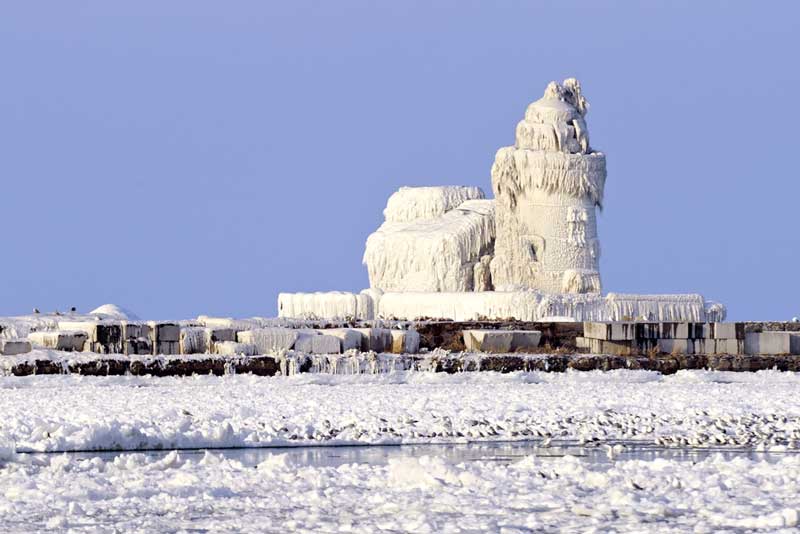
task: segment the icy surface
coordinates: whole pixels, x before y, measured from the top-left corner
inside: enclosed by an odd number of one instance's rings
[[[143,531],[328,532],[410,532],[429,533],[496,532],[509,533],[587,531],[647,532],[700,532],[753,530],[794,532],[798,522],[797,494],[800,489],[800,457],[793,455],[772,462],[714,456],[696,463],[676,460],[621,460],[601,469],[573,456],[545,460],[531,456],[507,464],[489,460],[455,463],[429,456],[390,459],[388,465],[346,464],[336,467],[294,467],[284,455],[271,456],[254,467],[210,452],[200,456],[173,452],[159,459],[140,454],[123,454],[111,461],[63,456],[12,462],[0,468],[0,523],[10,530]]]
[[[60,376],[0,377],[0,395],[3,407],[0,441],[13,443],[18,451],[211,447],[246,447],[315,444],[464,442],[484,440],[559,439],[587,441],[630,440],[653,443],[711,446],[723,445],[796,447],[800,434],[800,375],[780,372],[736,373],[683,371],[669,377],[643,371],[496,374],[489,372],[452,375],[400,371],[378,376],[303,375],[267,378],[244,375],[181,378]],[[399,359],[386,355],[386,364]]]
[[[175,378],[46,376],[0,378],[4,417],[0,432],[0,522],[4,530],[149,531],[210,530],[276,532],[524,532],[545,531],[694,532],[795,529],[798,523],[797,495],[800,490],[800,456],[795,452],[800,431],[799,375],[766,371],[750,374],[683,372],[667,377],[639,370],[604,373],[436,375],[400,372],[380,377],[304,376],[268,379],[246,376]],[[283,455],[270,456],[255,467],[211,452],[204,455],[173,452],[158,458],[127,452],[111,460],[63,455],[36,457],[15,454],[13,450],[113,449],[143,447],[204,447],[309,444],[481,441],[512,439],[575,440],[605,447],[611,461],[601,466],[573,457],[457,462],[434,456],[390,458],[387,465],[353,464],[296,467]],[[710,446],[743,445],[770,450],[769,461],[712,455],[697,462],[676,459],[632,460],[617,455],[633,442]]]
[[[429,187],[403,187],[391,195],[383,212],[386,222],[410,222],[421,219],[429,219],[438,217],[460,205],[467,200],[482,199],[486,197],[479,187],[461,186],[431,186]]]
[[[368,237],[363,261],[367,266],[370,279],[370,286],[385,291],[418,291],[435,292],[446,291],[457,292],[472,291],[475,285],[475,264],[492,248],[494,239],[494,200],[469,200],[436,218],[403,222],[386,222],[374,233]]]
[[[641,319],[652,321],[724,321],[726,309],[717,303],[706,303],[701,295],[631,295],[610,293],[606,296],[594,294],[547,294],[536,291],[516,291],[502,292],[489,292],[446,293],[388,292],[382,295],[378,310],[378,318],[414,320],[424,318],[464,321],[483,319],[503,320],[510,318],[527,321],[537,321],[547,317],[570,317],[575,321],[615,321]]]

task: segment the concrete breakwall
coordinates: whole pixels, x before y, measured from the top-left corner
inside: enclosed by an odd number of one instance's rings
[[[146,323],[61,321],[58,325],[29,332],[24,340],[0,337],[0,372],[11,375],[51,374],[184,376],[194,374],[250,373],[266,376],[302,373],[373,374],[409,370],[439,372],[500,371],[541,371],[643,369],[669,373],[682,369],[749,371],[774,368],[795,371],[800,367],[800,323],[770,322],[727,323],[579,322],[469,321],[356,321],[338,324],[308,321],[276,327],[265,320],[217,320],[205,317],[202,322]]]
[[[447,353],[441,351],[431,354],[405,355],[366,353],[358,353],[335,355],[318,355],[290,354],[279,356],[250,356],[238,357],[209,355],[190,358],[174,357],[159,357],[144,359],[128,359],[111,356],[96,355],[87,358],[84,352],[79,359],[60,355],[31,353],[27,358],[5,359],[0,367],[0,373],[13,376],[22,376],[52,374],[75,374],[91,376],[172,376],[250,374],[261,376],[282,376],[306,373],[323,373],[344,375],[365,374],[380,374],[398,371],[412,371],[441,373],[480,372],[527,372],[608,371],[620,369],[656,371],[665,374],[673,374],[680,370],[699,369],[717,371],[752,372],[771,369],[800,372],[800,357],[789,355],[748,356],[744,355],[679,355],[633,356],[573,354],[491,354]]]

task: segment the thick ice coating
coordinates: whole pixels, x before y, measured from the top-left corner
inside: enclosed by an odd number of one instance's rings
[[[419,218],[405,222],[394,222],[388,219],[367,240],[364,262],[367,266],[371,287],[386,291],[464,292],[479,289],[486,289],[482,271],[479,267],[482,257],[491,253],[494,239],[494,200],[468,200],[434,218]],[[403,193],[400,197],[411,198],[410,188],[404,188],[393,196]],[[431,212],[426,208],[416,211],[421,214]],[[483,194],[478,188],[475,188],[482,198]],[[390,212],[392,198],[386,212]],[[438,188],[419,188],[426,190]]]
[[[601,252],[596,219],[597,208],[603,205],[606,176],[606,155],[592,148],[585,118],[589,105],[576,78],[569,78],[560,83],[549,82],[542,97],[529,105],[515,132],[515,144],[498,149],[490,174],[495,200],[486,200],[480,188],[464,186],[402,187],[390,197],[384,211],[385,221],[367,240],[363,261],[369,272],[370,289],[359,293],[280,294],[279,315],[283,318],[347,318],[411,320],[422,317],[470,321],[479,318],[537,320],[556,317],[576,321],[622,320],[628,318],[664,321],[686,321],[723,320],[726,307],[697,295],[602,295],[599,262]]]
[[[479,187],[459,186],[436,186],[434,187],[402,187],[391,195],[383,212],[386,222],[409,222],[421,219],[430,219],[438,217],[469,200],[482,199],[486,196]]]
[[[591,149],[584,116],[589,106],[576,79],[569,78],[561,84],[552,81],[547,87],[543,97],[529,106],[523,119],[516,127],[516,145],[498,150],[492,170],[492,183],[496,201],[496,234],[495,255],[491,263],[492,282],[498,290],[535,289],[551,293],[599,293],[601,289],[599,270],[600,249],[596,227],[596,206],[601,205],[606,174],[605,156]]]

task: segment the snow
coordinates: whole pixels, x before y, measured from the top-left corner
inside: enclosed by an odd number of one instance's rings
[[[6,530],[151,531],[212,530],[258,532],[521,532],[540,531],[697,532],[753,530],[794,531],[798,524],[797,494],[800,490],[800,456],[796,453],[800,430],[799,374],[771,372],[744,374],[686,371],[668,377],[638,370],[603,373],[439,375],[399,372],[384,376],[303,375],[291,378],[240,376],[181,378],[46,376],[0,378],[5,420],[0,428],[0,522]],[[392,456],[387,464],[347,463],[335,466],[295,465],[283,454],[269,455],[255,466],[217,454],[172,452],[154,457],[138,453],[122,453],[109,460],[89,455],[26,456],[12,451],[192,447],[509,440],[548,438],[608,443],[608,463],[596,464],[575,456],[506,458],[501,461],[457,461],[438,456]],[[648,461],[626,457],[626,446],[659,441],[707,447],[726,445],[764,446],[775,452],[757,457],[728,457],[713,452],[699,460],[663,458]]]
[[[436,218],[415,220],[408,222],[392,222],[388,220],[375,232],[368,237],[363,262],[367,265],[371,287],[386,291],[420,291],[435,292],[444,291],[457,292],[472,291],[475,285],[475,265],[483,256],[491,251],[494,239],[494,200],[469,200]]]
[[[138,316],[132,312],[115,304],[105,304],[89,312],[90,315],[95,315],[102,316],[102,318],[122,320],[130,320],[134,321],[139,320]]]
[[[460,205],[465,201],[486,198],[483,192],[479,187],[463,186],[431,186],[429,187],[402,187],[391,195],[383,212],[386,222],[395,223],[411,222],[416,220],[436,218]]]
[[[478,461],[456,463],[432,456],[390,459],[388,465],[347,464],[336,467],[294,467],[284,455],[271,456],[254,467],[210,452],[201,456],[172,453],[160,458],[126,453],[109,462],[60,456],[10,464],[0,470],[0,518],[5,526],[16,531],[33,528],[134,531],[355,532],[515,532],[614,529],[621,532],[707,532],[723,529],[792,529],[798,525],[796,497],[800,460],[796,455],[771,462],[746,459],[727,460],[717,455],[696,463],[677,460],[654,461],[624,460],[605,468],[592,467],[574,456],[552,459],[529,457],[506,463]]]
[[[724,529],[794,530],[798,523],[797,493],[800,489],[800,457],[790,456],[771,462],[746,459],[727,460],[717,455],[696,463],[677,460],[652,461],[623,460],[604,469],[593,467],[573,455],[549,460],[530,457],[507,463],[480,461],[453,463],[437,457],[390,459],[388,465],[347,464],[336,467],[294,467],[284,455],[274,455],[254,467],[210,452],[200,456],[172,453],[160,458],[125,453],[110,461],[62,456],[9,464],[0,469],[0,522],[10,530],[151,531],[334,532],[488,532],[511,533],[547,531],[708,532]]]
[[[0,377],[4,416],[0,432],[0,442],[12,441],[19,451],[71,451],[75,450],[299,445],[374,444],[516,440],[548,437],[573,440],[635,440],[651,444],[710,446],[726,445],[757,446],[785,445],[795,449],[800,438],[800,374],[776,372],[738,373],[684,371],[668,376],[642,371],[543,373],[467,373],[452,375],[397,370],[386,374],[349,376],[314,374],[267,378],[248,375],[176,377],[94,377],[74,375]],[[390,355],[373,355],[372,364],[390,367],[403,361]],[[318,365],[332,361],[355,362],[343,354],[314,359]]]

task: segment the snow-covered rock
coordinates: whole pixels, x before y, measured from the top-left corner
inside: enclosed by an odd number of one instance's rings
[[[203,354],[209,352],[209,335],[208,330],[204,327],[183,327],[180,332],[180,354]]]
[[[301,333],[294,344],[294,350],[309,354],[337,354],[342,352],[341,348],[342,344],[340,338],[334,335],[322,334],[316,332],[312,333]]]
[[[252,344],[229,341],[222,341],[215,344],[214,349],[214,354],[229,356],[250,356],[258,354],[259,352],[258,348]]]
[[[0,355],[12,356],[29,353],[32,349],[32,346],[29,340],[25,339],[24,340],[18,339],[8,339],[0,338]]]
[[[88,313],[92,315],[100,316],[104,318],[122,320],[139,320],[138,316],[132,312],[124,308],[114,304],[105,304],[100,306]]]
[[[30,333],[29,338],[30,342],[35,346],[63,351],[83,351],[85,342],[87,341],[87,337],[86,333],[77,331],[42,331],[40,332],[34,332]]]
[[[237,341],[242,344],[251,345],[256,347],[257,354],[268,354],[288,350],[292,348],[300,335],[297,330],[285,328],[261,328],[237,333]]]
[[[391,352],[397,354],[415,354],[419,352],[420,344],[420,337],[419,333],[413,330],[391,330],[392,342]]]
[[[321,330],[322,333],[327,335],[336,337],[340,340],[342,352],[354,349],[356,350],[360,350],[362,343],[363,334],[357,330],[344,328],[339,328],[337,329],[325,329]]]

